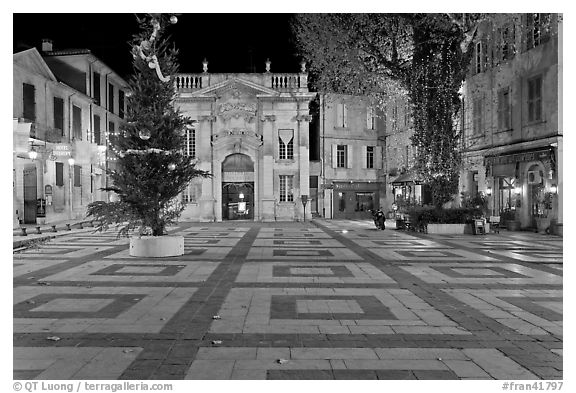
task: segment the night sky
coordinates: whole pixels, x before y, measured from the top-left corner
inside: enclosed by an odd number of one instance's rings
[[[209,72],[215,73],[222,72],[264,72],[266,59],[271,58],[271,72],[298,72],[301,58],[297,56],[289,24],[292,14],[256,14],[252,13],[234,14],[194,14],[189,13],[178,15],[178,23],[168,27],[168,32],[179,51],[180,73],[202,73],[202,61],[205,57],[209,63]],[[89,49],[116,72],[126,78],[130,75],[132,58],[128,43],[138,28],[135,15],[127,13],[101,14],[21,14],[13,14],[13,53],[32,47],[41,48],[41,39],[46,38],[53,39],[53,50],[72,49]]]

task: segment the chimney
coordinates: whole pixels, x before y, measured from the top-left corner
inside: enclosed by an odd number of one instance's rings
[[[50,39],[42,39],[42,51],[45,52],[51,52],[53,49],[53,41]]]

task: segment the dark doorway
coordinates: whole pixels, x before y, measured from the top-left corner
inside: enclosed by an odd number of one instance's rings
[[[228,183],[224,183],[222,189],[222,216],[224,220],[253,220],[254,214],[254,182],[242,183],[236,183],[230,182]]]
[[[23,173],[24,199],[24,224],[36,224],[37,198],[37,171],[35,166],[30,166],[23,169]]]

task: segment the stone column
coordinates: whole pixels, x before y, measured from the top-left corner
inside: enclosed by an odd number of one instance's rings
[[[274,136],[276,115],[265,115],[260,119],[264,123],[262,124],[263,138],[263,146],[262,153],[263,157],[262,161],[263,165],[261,169],[262,177],[262,184],[261,188],[262,192],[261,203],[262,201],[261,212],[261,221],[275,221],[275,202],[273,185],[274,181],[274,160],[275,140]]]
[[[216,220],[215,215],[215,206],[214,187],[215,177],[213,161],[213,153],[211,141],[212,131],[212,125],[214,120],[214,116],[200,116],[199,121],[196,127],[196,138],[197,144],[196,149],[198,161],[197,168],[203,170],[210,172],[214,177],[202,179],[202,190],[200,198],[198,199],[199,215],[200,222],[212,222]]]
[[[307,195],[310,200],[309,181],[310,166],[309,155],[309,134],[308,126],[313,117],[307,114],[308,110],[306,106],[306,114],[300,114],[296,117],[297,123],[297,139],[295,138],[298,142],[299,184],[300,194],[297,209],[299,218],[304,216],[304,207],[301,202],[301,195]],[[309,206],[310,202],[308,202],[305,209],[306,219],[311,219],[311,210]]]

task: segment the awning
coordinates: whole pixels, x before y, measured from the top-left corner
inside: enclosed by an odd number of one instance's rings
[[[399,176],[391,182],[393,186],[400,186],[408,184],[419,184],[422,182],[422,178],[416,173],[411,171],[412,172],[407,172]]]

